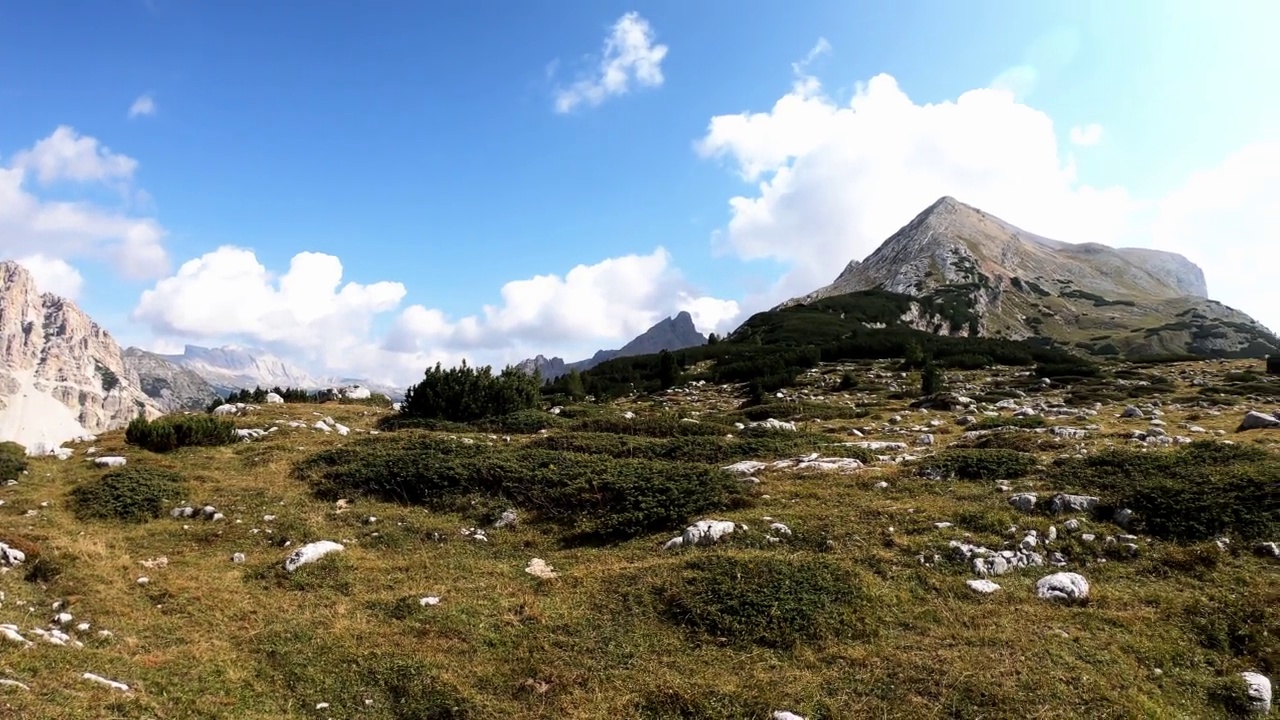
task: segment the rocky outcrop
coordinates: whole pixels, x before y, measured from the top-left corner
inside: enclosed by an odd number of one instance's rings
[[[14,441],[30,448],[41,444],[52,446],[83,436],[121,427],[140,415],[153,419],[162,412],[142,390],[137,373],[126,364],[121,349],[112,336],[68,300],[38,290],[30,273],[13,261],[0,262],[0,440]]]
[[[707,340],[696,328],[689,313],[683,311],[674,316],[664,319],[617,350],[599,350],[590,359],[569,363],[558,357],[548,358],[542,355],[519,362],[515,367],[529,374],[537,372],[545,379],[555,379],[573,370],[584,371],[612,359],[658,353],[664,350],[673,351],[706,344]]]
[[[172,362],[159,355],[131,346],[124,351],[125,365],[137,373],[142,391],[165,413],[205,409],[218,395],[214,387],[193,371]]]
[[[782,304],[780,309],[863,291],[888,291],[916,300],[898,323],[921,330],[957,335],[1001,336],[1014,339],[1042,337],[1098,355],[1151,355],[1173,353],[1223,357],[1251,357],[1280,351],[1280,339],[1244,313],[1208,299],[1203,271],[1182,255],[1147,248],[1113,248],[1095,243],[1073,244],[1041,237],[946,196],[913,218],[862,262],[850,262],[831,284]]]

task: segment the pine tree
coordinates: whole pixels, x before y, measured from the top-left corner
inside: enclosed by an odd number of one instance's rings
[[[574,400],[580,400],[586,396],[586,392],[582,376],[577,369],[571,369],[565,380],[565,394]]]
[[[922,395],[933,395],[942,391],[944,384],[944,378],[943,374],[936,364],[931,361],[925,363],[921,376],[921,391]]]

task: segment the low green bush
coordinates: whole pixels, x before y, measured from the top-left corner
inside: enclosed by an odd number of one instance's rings
[[[920,460],[915,463],[918,474],[935,479],[951,479],[981,481],[995,481],[1015,479],[1027,476],[1038,467],[1036,457],[1026,453],[1003,449],[946,449],[932,456]]]
[[[1007,450],[1029,453],[1042,451],[1061,450],[1066,444],[1054,437],[1039,433],[1031,432],[1009,431],[1007,432],[997,432],[959,440],[951,444],[950,448],[964,449],[988,450],[992,449]]]
[[[818,451],[829,456],[851,457],[867,462],[874,461],[873,454],[864,448],[834,444],[826,436],[803,432],[770,431],[743,434],[733,438],[718,436],[694,436],[663,439],[602,433],[557,433],[541,436],[530,442],[527,447],[542,450],[607,456],[615,458],[717,464],[736,462],[745,458],[769,460],[787,458]]]
[[[858,599],[857,584],[844,570],[824,557],[784,558],[767,555],[741,557],[722,555],[703,555],[686,560],[677,577],[656,588],[664,618],[680,627],[738,643],[786,649],[802,642],[820,641],[842,626],[845,615]]]
[[[1200,441],[1169,451],[1146,451],[1116,448],[1081,458],[1064,458],[1054,461],[1048,478],[1060,487],[1097,493],[1109,506],[1133,510],[1137,528],[1159,538],[1187,542],[1207,540],[1227,533],[1247,540],[1273,537],[1280,529],[1280,457],[1258,447],[1210,441]]]
[[[200,414],[190,415],[168,416],[152,421],[140,417],[130,422],[126,429],[126,443],[144,448],[153,452],[162,453],[189,446],[214,446],[234,443],[237,439],[234,423],[226,419]]]
[[[530,448],[469,444],[417,435],[403,435],[391,438],[368,438],[315,454],[295,466],[295,476],[308,482],[318,496],[328,500],[363,494],[390,501],[456,510],[470,505],[469,498],[499,498],[530,513],[536,519],[560,526],[570,541],[581,542],[622,539],[682,525],[698,514],[743,505],[748,501],[742,483],[728,473],[711,466],[695,463],[616,458],[603,455]]]
[[[731,425],[709,422],[685,422],[678,416],[671,413],[664,413],[649,415],[640,415],[630,419],[613,413],[593,415],[570,420],[567,429],[578,432],[612,433],[622,435],[632,435],[662,438],[692,436],[721,436],[735,431]]]
[[[1009,427],[1025,429],[1033,429],[1045,427],[1046,421],[1043,416],[1034,415],[1019,417],[982,417],[978,421],[968,428],[968,430],[991,430],[1004,427]]]
[[[1212,599],[1202,598],[1192,602],[1185,608],[1184,625],[1203,648],[1243,659],[1263,673],[1269,675],[1280,670],[1280,591],[1272,587],[1265,590],[1238,588],[1222,588]]]
[[[110,520],[137,523],[160,517],[167,505],[179,502],[187,489],[182,476],[173,471],[154,468],[127,466],[109,471],[101,476],[84,482],[72,488],[70,492],[71,509],[77,518],[84,520]]]
[[[16,479],[28,468],[28,461],[24,447],[15,442],[0,442],[0,482]]]
[[[538,407],[541,402],[541,391],[539,379],[510,366],[495,375],[489,366],[473,368],[464,361],[460,366],[446,369],[439,364],[426,370],[421,381],[407,390],[400,412],[403,416],[460,422],[466,422],[506,415]]]
[[[255,650],[265,670],[275,676],[300,707],[313,707],[322,702],[331,704],[327,714],[332,717],[358,717],[370,720],[463,720],[480,717],[473,703],[456,688],[440,678],[430,663],[410,653],[383,647],[350,646],[337,641],[324,630],[296,626],[269,628],[255,638]]]

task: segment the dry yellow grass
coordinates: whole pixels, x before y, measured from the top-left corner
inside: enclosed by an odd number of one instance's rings
[[[1195,718],[1221,715],[1211,696],[1218,684],[1254,660],[1202,647],[1185,620],[1188,608],[1232,595],[1259,598],[1276,589],[1280,566],[1241,549],[1222,555],[1204,572],[1171,570],[1175,545],[1148,541],[1137,559],[1071,564],[1094,584],[1094,600],[1080,608],[1037,601],[1031,586],[1048,570],[1033,569],[996,578],[1004,589],[988,597],[967,590],[968,569],[949,562],[926,568],[916,559],[964,536],[995,547],[1010,537],[990,529],[1007,523],[1047,531],[1050,518],[1017,515],[990,484],[925,481],[893,467],[846,475],[764,472],[755,506],[718,515],[760,529],[766,516],[789,525],[802,540],[772,546],[732,541],[726,547],[663,553],[657,547],[679,529],[603,547],[567,547],[537,524],[490,532],[489,543],[470,542],[458,534],[472,519],[356,497],[344,512],[314,498],[289,470],[304,455],[354,440],[282,425],[289,418],[312,424],[322,413],[361,432],[371,429],[379,414],[363,406],[267,406],[236,422],[245,427],[281,426],[270,438],[225,447],[185,449],[161,457],[126,445],[119,431],[97,439],[101,454],[125,454],[133,464],[181,469],[190,480],[190,503],[216,505],[226,521],[160,519],[140,525],[77,521],[68,507],[68,488],[103,472],[86,463],[81,445],[71,460],[36,459],[18,485],[0,488],[0,540],[19,540],[56,559],[64,571],[47,582],[24,581],[23,567],[0,575],[0,623],[45,627],[58,600],[93,629],[77,634],[85,648],[0,645],[0,676],[28,684],[31,691],[0,688],[0,716],[7,718],[501,718],[760,717],[784,708],[814,718]],[[687,559],[711,553],[737,557],[827,558],[848,572],[860,596],[855,612],[864,629],[783,650],[740,645],[677,628],[662,618],[651,588],[679,580]],[[839,393],[814,387],[809,393],[829,404],[881,402],[870,418],[805,422],[836,435],[906,411],[907,400],[884,400],[884,391]],[[278,569],[291,549],[272,544],[282,531],[304,540],[333,539],[347,544],[346,551],[283,580]],[[1244,405],[1215,415],[1191,407],[1164,414],[1172,435],[1188,417],[1207,430],[1234,431]],[[1107,402],[1087,446],[1124,445],[1117,433],[1147,424],[1115,418],[1124,402]],[[719,412],[732,406],[725,393],[707,387],[698,402],[676,396],[668,405]],[[442,690],[439,703],[402,704],[410,676]],[[949,414],[911,412],[905,425],[937,417],[948,423],[936,431],[940,447],[960,436]],[[541,581],[523,571],[533,556],[554,565],[560,577]],[[1157,367],[1150,371],[1172,376],[1185,367],[1220,375],[1244,364]],[[83,681],[87,671],[131,686],[128,695]],[[1229,439],[1274,446],[1280,431]],[[985,383],[986,372],[953,374],[954,385]],[[902,440],[916,433],[877,432],[866,439]],[[1015,489],[1046,489],[1033,477],[1013,482]],[[420,607],[415,600],[432,594],[443,599],[436,607]],[[168,567],[147,569],[140,562],[164,556]],[[1120,528],[1094,522],[1098,534],[1120,534]],[[398,678],[399,685],[371,681],[369,674]],[[630,402],[636,413],[653,412],[649,403]],[[1179,380],[1178,395],[1197,390]],[[468,712],[445,713],[452,701]]]

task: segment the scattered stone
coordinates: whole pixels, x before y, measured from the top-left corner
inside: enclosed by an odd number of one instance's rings
[[[501,514],[500,518],[493,523],[493,528],[504,528],[510,526],[514,526],[518,520],[518,515],[514,509],[507,509]]]
[[[918,446],[933,446],[935,443],[935,435],[926,433],[921,435],[916,438],[915,443]]]
[[[1100,501],[1098,497],[1060,493],[1050,500],[1048,507],[1050,513],[1057,515],[1069,512],[1078,513],[1091,513]]]
[[[732,521],[710,520],[700,520],[686,528],[681,536],[672,539],[662,546],[664,550],[687,546],[706,545],[713,544],[735,531],[736,527]]]
[[[1037,494],[1032,493],[1019,493],[1009,497],[1008,501],[1010,505],[1023,512],[1032,512],[1038,500]]]
[[[1090,587],[1088,581],[1081,575],[1071,572],[1059,572],[1044,577],[1037,581],[1035,588],[1038,597],[1045,600],[1075,602],[1089,598]]]
[[[1265,715],[1270,713],[1272,701],[1272,685],[1270,679],[1256,672],[1247,671],[1240,674],[1247,686],[1247,694],[1252,711],[1256,714]]]
[[[539,558],[532,558],[525,570],[525,572],[539,578],[546,579],[550,579],[559,576],[552,566],[548,565],[545,561]]]
[[[332,541],[325,540],[309,543],[297,548],[285,559],[284,569],[291,573],[303,565],[311,563],[330,553],[342,551],[345,549],[343,545]]]
[[[127,458],[120,456],[102,456],[93,458],[93,464],[98,467],[104,467],[111,468],[122,467],[127,464]]]
[[[788,711],[774,711],[772,714],[772,720],[806,720],[806,718],[804,717]]]
[[[426,596],[419,600],[420,605],[424,607],[437,605],[441,602],[441,598],[436,596]]]
[[[1280,545],[1275,542],[1261,542],[1256,545],[1254,549],[1256,554],[1266,557],[1270,557],[1280,559]]]
[[[1120,417],[1126,419],[1140,419],[1144,418],[1143,412],[1135,406],[1130,405],[1124,408]]]
[[[753,474],[768,467],[766,463],[756,461],[744,460],[722,468],[727,471],[749,475]]]
[[[242,564],[246,561],[246,557],[244,553],[237,552],[233,554],[231,559],[234,564]]]
[[[1256,411],[1248,411],[1237,428],[1237,432],[1258,429],[1280,428],[1280,417],[1275,416]]]
[[[796,424],[782,421],[772,418],[764,420],[750,423],[750,427],[756,427],[774,430],[785,431],[796,431]]]
[[[25,553],[0,541],[0,566],[7,567],[14,567],[26,561]]]
[[[0,687],[12,687],[27,691],[31,690],[28,686],[15,680],[0,678]]]
[[[126,684],[104,678],[93,673],[85,672],[82,676],[83,679],[106,686],[112,689],[127,693],[130,689]]]
[[[976,592],[983,594],[990,594],[1002,589],[999,585],[994,582],[984,578],[985,579],[973,579],[966,581],[967,586]]]

